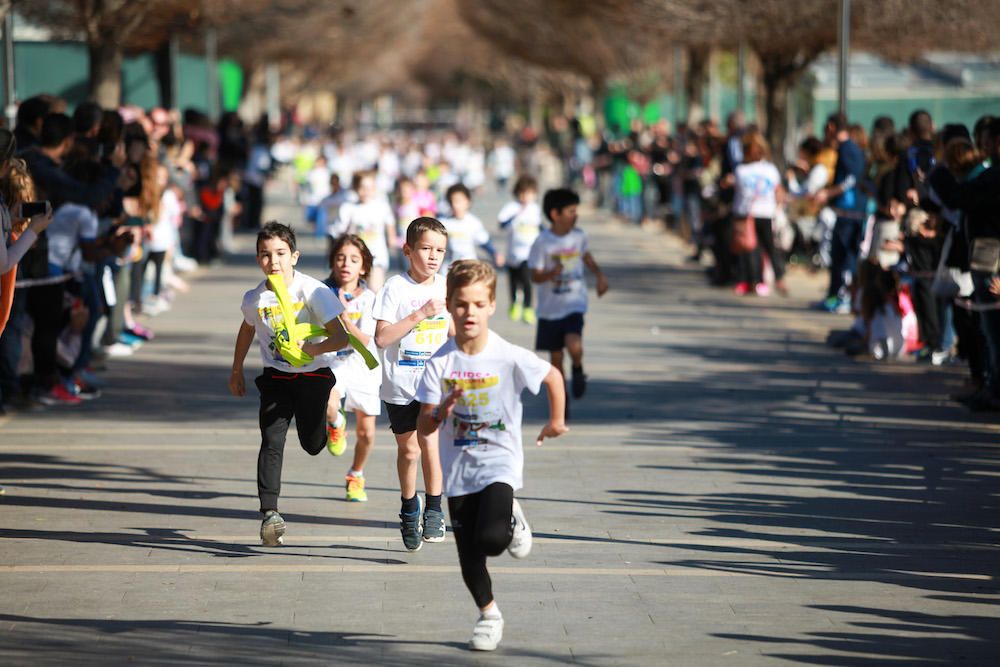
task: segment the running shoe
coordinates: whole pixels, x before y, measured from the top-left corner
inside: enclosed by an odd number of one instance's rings
[[[530,307],[526,307],[523,312],[522,321],[527,324],[532,325],[536,323],[537,319],[536,314],[534,309]]]
[[[346,418],[342,410],[340,413],[342,424],[339,428],[327,422],[327,431],[328,435],[327,442],[327,448],[330,453],[335,456],[341,456],[346,449]]]
[[[480,651],[492,651],[496,649],[502,638],[504,622],[502,618],[491,618],[481,615],[474,628],[472,637],[470,641],[470,649]]]
[[[755,293],[760,297],[766,297],[770,295],[770,289],[767,284],[763,283],[757,283],[754,288]]]
[[[509,316],[512,321],[521,321],[523,314],[523,306],[518,302],[514,302],[511,306],[509,310]]]
[[[92,400],[100,397],[101,393],[100,389],[94,386],[89,385],[77,379],[78,380],[68,380],[66,386],[67,390],[75,396],[83,400]]]
[[[279,513],[275,510],[268,510],[261,524],[260,533],[261,542],[266,546],[278,546],[283,544],[283,536],[285,532],[285,522]]]
[[[125,327],[124,331],[137,337],[145,341],[151,341],[154,337],[154,331],[137,323],[129,327]]]
[[[418,551],[423,545],[421,519],[423,515],[423,502],[418,493],[417,497],[418,507],[416,512],[399,514],[400,522],[400,529],[403,543],[407,550],[411,551]]]
[[[514,498],[512,508],[512,520],[513,534],[512,539],[507,549],[511,556],[518,559],[522,559],[529,555],[532,547],[532,535],[530,527],[526,520],[524,513],[517,499]]]
[[[582,367],[573,367],[571,378],[571,389],[573,398],[578,399],[583,397],[586,391],[587,385],[587,377],[583,372]]]
[[[739,282],[734,288],[734,294],[741,296],[748,294],[750,290],[750,286],[748,282]]]
[[[44,405],[50,406],[61,405],[77,405],[81,403],[82,399],[76,396],[69,391],[61,383],[57,383],[49,392],[42,394],[38,397],[38,401]]]
[[[424,510],[423,525],[423,540],[427,542],[433,542],[435,543],[444,541],[445,537],[445,523],[443,511],[431,509]]]
[[[115,342],[115,343],[104,348],[104,350],[108,357],[113,358],[117,358],[130,356],[135,353],[133,347],[121,342]]]
[[[139,349],[146,341],[139,337],[124,330],[118,337],[118,342],[134,349]]]
[[[365,481],[364,477],[348,475],[346,477],[346,500],[350,502],[366,502],[368,499],[365,489]]]

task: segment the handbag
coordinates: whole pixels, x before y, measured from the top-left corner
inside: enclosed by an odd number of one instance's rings
[[[953,230],[949,230],[943,245],[938,265],[930,288],[933,295],[939,298],[950,300],[960,295],[961,288],[952,275],[952,271],[947,265],[947,261],[953,242]]]
[[[1000,239],[995,238],[981,237],[974,240],[972,244],[970,255],[970,270],[987,273],[996,273],[1000,268]]]
[[[749,215],[745,218],[734,219],[733,224],[733,233],[730,247],[733,254],[743,254],[751,252],[755,250],[758,242],[757,238],[755,221],[753,217]]]

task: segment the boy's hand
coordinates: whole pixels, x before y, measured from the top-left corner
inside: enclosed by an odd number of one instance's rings
[[[421,319],[426,319],[435,317],[445,309],[446,303],[443,299],[430,299],[420,308],[419,313],[424,317]]]
[[[231,394],[237,397],[243,397],[245,394],[245,381],[243,371],[234,369],[231,373],[228,383],[229,390]]]
[[[989,287],[989,292],[994,295],[1000,296],[1000,277],[994,277],[991,281]]]
[[[545,438],[555,438],[569,431],[569,427],[562,421],[556,422],[550,421],[544,426],[537,439],[536,446],[541,446]]]
[[[463,388],[455,386],[439,406],[438,411],[438,419],[442,421],[446,419],[450,414],[454,406],[462,396],[463,392]]]
[[[608,291],[609,287],[608,282],[606,278],[603,273],[597,275],[596,288],[598,297],[602,296]]]

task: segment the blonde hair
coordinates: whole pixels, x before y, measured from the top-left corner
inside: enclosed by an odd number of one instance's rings
[[[770,150],[764,136],[757,130],[752,130],[743,135],[741,143],[744,155],[744,162],[749,163],[770,159]]]
[[[449,303],[456,289],[477,283],[485,283],[489,291],[491,301],[495,301],[497,276],[493,267],[487,263],[479,260],[461,260],[453,263],[448,271],[446,283],[446,299]]]
[[[17,158],[13,158],[9,160],[9,167],[7,173],[0,182],[0,194],[9,210],[13,210],[18,204],[35,200],[36,196],[35,186],[24,160]],[[14,222],[13,231],[19,235],[25,230],[29,222],[28,219]]]

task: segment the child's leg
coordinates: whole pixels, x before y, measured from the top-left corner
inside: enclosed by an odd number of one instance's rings
[[[561,348],[560,350],[554,350],[550,351],[550,361],[553,366],[565,377],[563,365],[564,352]]]
[[[335,386],[330,391],[326,411],[326,418],[328,423],[334,424],[338,421],[341,405],[341,398],[340,393]]]
[[[259,424],[262,438],[258,456],[257,477],[258,492],[260,500],[260,511],[277,510],[277,503],[280,490],[283,453],[287,431],[293,415],[292,395],[285,385],[295,381],[288,379],[275,380],[271,369],[265,369],[262,375],[256,378],[255,382],[260,392]]]
[[[352,467],[354,471],[361,472],[363,471],[374,444],[375,430],[375,423],[376,419],[374,415],[369,415],[360,410],[355,410],[356,422],[356,442]]]
[[[523,295],[523,304],[525,308],[532,308],[532,294],[533,290],[530,275],[530,269],[527,262],[523,262],[519,266],[517,271],[519,275],[519,279],[521,284],[521,288]]]
[[[316,455],[326,447],[327,435],[326,420],[329,397],[335,381],[332,371],[328,368],[322,368],[315,371],[298,374],[289,391],[292,394],[296,426],[301,447],[311,455]]]
[[[479,493],[448,498],[450,515],[464,581],[478,608],[483,611],[493,603],[492,583],[486,565],[486,557],[499,555],[509,545],[512,536],[511,517],[513,490],[509,485],[495,482]]]
[[[574,368],[582,366],[583,352],[582,336],[578,334],[567,334],[565,340],[566,349],[571,357],[571,363]]]
[[[405,433],[395,434],[397,445],[397,471],[399,479],[401,496],[404,500],[412,498],[416,495],[416,485],[418,462],[421,455],[421,449],[417,441],[416,431],[410,431]]]
[[[439,455],[438,438],[438,433],[435,431],[427,436],[418,436],[418,444],[420,449],[422,470],[424,478],[425,492],[431,496],[440,496],[442,492],[443,478]]]

